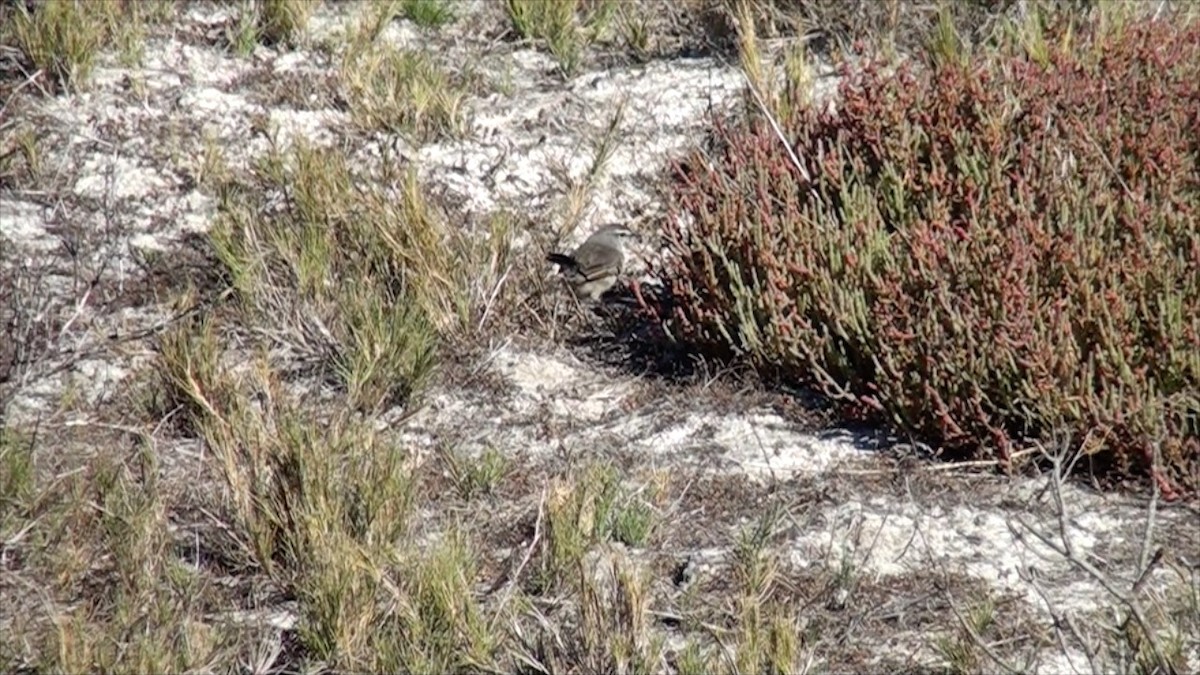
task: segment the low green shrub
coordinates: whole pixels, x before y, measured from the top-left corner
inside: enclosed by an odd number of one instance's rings
[[[655,271],[667,288],[670,307],[656,309],[673,337],[746,359],[785,378],[812,381],[860,415],[885,420],[957,457],[995,455],[1008,463],[1015,448],[1038,442],[1080,449],[1119,474],[1153,475],[1166,490],[1200,488],[1200,29],[1196,23],[1132,20],[1119,26],[1049,26],[1043,38],[920,66],[872,63],[844,76],[836,108],[802,108],[780,124],[793,143],[800,170],[768,123],[720,121],[714,150],[694,153],[674,166],[671,208],[665,229],[668,251]]]

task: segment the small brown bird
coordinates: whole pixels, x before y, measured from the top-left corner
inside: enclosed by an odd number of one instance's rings
[[[614,224],[601,227],[570,254],[552,253],[547,256],[547,261],[558,265],[561,273],[578,298],[595,301],[616,284],[625,264],[625,242],[631,239],[637,239],[638,235],[626,226]]]

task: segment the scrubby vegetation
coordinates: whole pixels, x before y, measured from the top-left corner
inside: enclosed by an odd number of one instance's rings
[[[168,0],[82,2],[66,0],[47,0],[37,11],[31,11],[23,1],[0,4],[0,44],[13,45],[17,50],[22,76],[37,80],[50,91],[58,89],[78,89],[86,86],[97,55],[103,46],[112,45],[116,47],[122,62],[132,65],[141,60],[144,36],[148,27],[166,20],[173,14],[173,3]]]
[[[623,68],[626,63],[700,53],[713,56],[708,104],[734,102],[744,74],[753,121],[724,120],[712,168],[694,157],[680,165],[669,231],[673,334],[707,349],[745,354],[762,369],[818,382],[856,413],[883,417],[952,451],[1015,449],[1028,438],[1100,450],[1138,470],[1161,461],[1163,486],[1187,485],[1196,371],[1195,278],[1195,113],[1195,29],[1146,23],[1005,32],[1006,57],[976,51],[923,3],[793,0],[389,2],[0,0],[0,672],[567,673],[1035,672],[1065,663],[1097,672],[1190,673],[1200,655],[1200,598],[1191,521],[1153,495],[1147,507],[1087,512],[1115,542],[1078,529],[1075,514],[1105,504],[1064,481],[1070,455],[1047,454],[1046,500],[1008,508],[1031,484],[927,462],[903,462],[836,440],[818,472],[786,463],[820,443],[826,417],[780,419],[795,399],[721,373],[689,380],[628,376],[630,353],[663,345],[621,341],[633,313],[622,303],[580,307],[543,263],[571,231],[620,203],[644,203],[663,151],[706,124],[700,101],[671,125],[632,129],[631,120],[680,111],[675,90],[648,106],[640,93],[675,81],[672,65]],[[827,10],[861,23],[893,52],[933,33],[932,65],[876,64],[849,76],[837,114],[812,110],[801,90],[818,70],[798,37]],[[1005,526],[1047,555],[1015,591],[959,564],[1007,545]],[[992,0],[963,0],[947,10],[1008,26]],[[797,142],[794,164],[761,112],[766,109]],[[1103,86],[1105,68],[1131,82],[1129,92]],[[486,77],[508,82],[502,97],[476,86]],[[143,41],[163,67],[136,67]]]
[[[675,302],[666,319],[677,337],[744,357],[784,377],[815,382],[857,414],[884,419],[954,456],[994,454],[1007,464],[1028,443],[1067,444],[1124,473],[1152,473],[1165,490],[1200,488],[1200,123],[1200,26],[1142,19],[1107,24],[1059,19],[998,41],[980,58],[963,58],[962,46],[943,40],[928,64],[891,66],[878,61],[845,73],[836,110],[801,107],[780,121],[794,158],[767,121],[726,121],[718,127],[716,156],[696,153],[676,166],[667,263],[659,271]]]

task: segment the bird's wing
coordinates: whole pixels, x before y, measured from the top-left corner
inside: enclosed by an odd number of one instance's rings
[[[589,280],[613,274],[619,273],[623,262],[623,256],[619,253],[615,262],[612,257],[612,249],[606,249],[592,248],[583,250],[574,259],[579,273]]]

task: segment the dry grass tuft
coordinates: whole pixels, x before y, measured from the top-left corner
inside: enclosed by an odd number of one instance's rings
[[[563,76],[570,77],[576,74],[583,62],[584,52],[587,46],[605,37],[617,16],[619,3],[608,0],[505,0],[505,7],[512,28],[518,37],[544,45],[557,62]]]
[[[101,48],[110,45],[115,46],[124,65],[134,65],[141,61],[146,29],[171,17],[174,3],[167,0],[82,2],[78,0],[48,0],[36,4],[32,10],[24,3],[8,3],[0,9],[0,46],[14,46],[32,70],[24,75],[43,74],[51,89],[78,90],[85,87]]]
[[[257,9],[258,34],[261,41],[266,45],[284,44],[293,45],[300,39],[307,27],[309,19],[321,0],[260,0]]]
[[[429,28],[438,28],[454,21],[456,17],[454,5],[450,0],[401,0],[400,7],[403,16],[422,27]]]
[[[235,21],[227,27],[225,37],[230,48],[236,53],[243,56],[250,55],[259,44],[274,47],[295,47],[302,42],[310,17],[322,0],[241,0],[240,10]]]
[[[482,243],[446,226],[445,217],[425,198],[412,173],[391,168],[370,187],[334,152],[299,146],[261,161],[250,181],[258,190],[248,193],[227,184],[223,188],[223,218],[210,236],[230,286],[228,311],[186,324],[163,337],[159,347],[164,406],[183,410],[189,429],[203,440],[223,489],[220,509],[230,520],[229,536],[241,558],[298,601],[298,636],[305,657],[338,670],[437,672],[473,667],[493,669],[500,636],[474,598],[475,555],[461,532],[424,532],[441,542],[431,548],[415,543],[422,529],[414,521],[422,456],[385,439],[372,421],[382,410],[412,403],[432,373],[442,344],[475,331],[499,283],[508,244],[502,229]],[[281,359],[309,364],[303,372],[344,389],[344,399],[320,407],[282,378]],[[495,462],[463,477],[464,489],[478,490],[499,479]],[[256,354],[242,365],[230,352],[230,336]]]
[[[419,142],[462,136],[469,129],[465,104],[468,90],[466,79],[449,73],[428,53],[399,49],[379,40],[372,22],[367,20],[352,38],[342,59],[341,76],[356,124],[366,129],[399,133]]]
[[[510,236],[506,220],[491,221],[491,231],[480,237],[450,225],[445,214],[423,195],[414,173],[384,161],[384,173],[372,187],[352,172],[341,153],[301,147],[288,154],[275,154],[260,164],[257,177],[268,199],[282,198],[287,209],[272,213],[268,202],[228,195],[224,216],[212,235],[216,250],[230,277],[240,307],[252,323],[273,326],[263,332],[270,343],[324,373],[345,388],[353,405],[374,411],[406,400],[432,372],[439,342],[469,336],[482,326],[501,289],[509,263]]]

